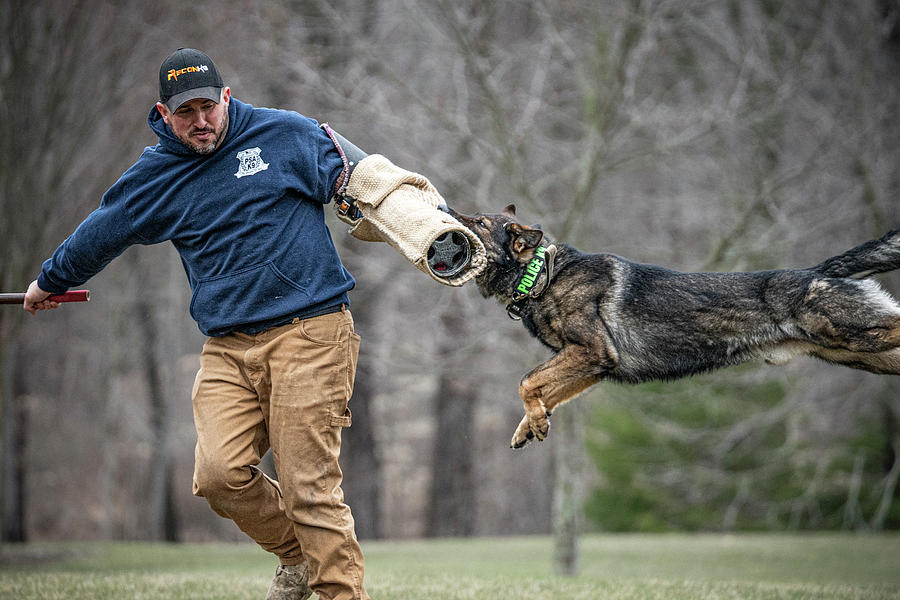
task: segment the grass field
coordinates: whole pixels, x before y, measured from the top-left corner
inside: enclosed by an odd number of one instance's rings
[[[900,535],[813,534],[805,535],[604,535],[584,537],[581,546],[581,575],[572,579],[553,576],[551,565],[552,541],[545,537],[379,542],[363,543],[367,562],[366,585],[374,600],[434,600],[547,598],[555,600],[804,599],[900,599]],[[250,544],[173,545],[136,543],[70,543],[0,547],[0,599],[99,599],[262,599],[274,570],[274,559]]]

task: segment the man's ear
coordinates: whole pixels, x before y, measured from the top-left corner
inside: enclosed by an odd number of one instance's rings
[[[514,222],[509,224],[505,227],[511,238],[511,250],[520,259],[524,258],[523,254],[537,247],[540,243],[543,237],[543,232],[539,229],[533,228]]]
[[[170,114],[167,107],[160,102],[156,102],[156,107],[163,119],[164,123],[168,124],[168,121]]]

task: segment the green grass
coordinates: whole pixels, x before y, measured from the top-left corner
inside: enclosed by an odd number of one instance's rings
[[[736,600],[849,599],[900,599],[900,535],[807,534],[803,535],[672,535],[598,535],[585,537],[581,544],[581,575],[570,579],[552,575],[552,541],[545,537],[529,537],[364,543],[367,589],[375,600],[437,600],[546,598],[556,600],[661,600],[732,599]],[[66,543],[0,547],[0,599],[222,599],[262,599],[275,567],[274,559],[250,544],[173,545],[136,543]]]

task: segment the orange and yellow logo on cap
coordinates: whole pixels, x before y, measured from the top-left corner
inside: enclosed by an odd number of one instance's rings
[[[199,65],[195,66],[189,66],[178,70],[172,69],[168,71],[168,76],[167,80],[171,80],[173,79],[178,80],[178,76],[188,73],[194,73],[207,72],[210,68],[206,65]]]

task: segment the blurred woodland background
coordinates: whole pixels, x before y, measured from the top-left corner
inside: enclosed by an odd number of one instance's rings
[[[55,248],[96,205],[101,195],[155,138],[147,127],[161,61],[180,45],[202,48],[212,56],[237,98],[255,105],[292,109],[330,124],[359,147],[428,176],[452,206],[463,212],[498,212],[509,202],[556,240],[682,270],[747,270],[809,266],[900,225],[900,3],[896,0],[481,0],[270,0],[259,2],[32,1],[0,0],[0,282],[4,291],[23,291]],[[516,388],[521,375],[546,357],[546,350],[473,286],[453,290],[430,281],[387,245],[356,242],[329,210],[332,235],[357,282],[352,307],[363,344],[353,401],[354,425],[344,433],[344,488],[361,538],[544,533],[566,525],[595,530],[897,529],[900,525],[900,381],[803,359],[782,368],[755,364],[678,382],[630,387],[601,384],[555,413],[549,440],[514,452],[507,443],[523,412]],[[132,248],[87,284],[94,300],[31,317],[13,306],[0,312],[2,425],[2,540],[87,539],[244,540],[243,534],[191,494],[194,436],[189,395],[203,338],[188,315],[189,289],[176,252],[168,245]],[[900,273],[880,278],[890,292],[900,294]]]

